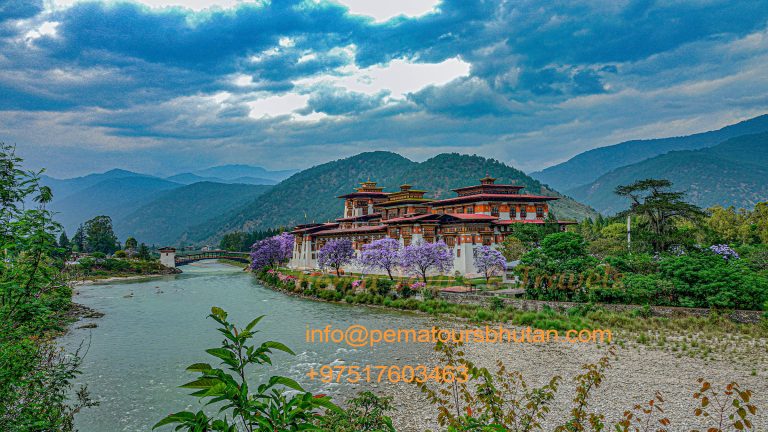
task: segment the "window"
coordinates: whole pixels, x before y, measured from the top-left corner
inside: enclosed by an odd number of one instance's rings
[[[491,215],[494,216],[499,216],[499,207],[497,206],[492,206],[491,209]]]
[[[517,217],[517,212],[516,207],[512,206],[510,206],[510,218],[513,219]]]
[[[527,211],[525,206],[521,206],[520,209],[520,217],[524,219],[527,217]]]
[[[543,206],[536,206],[536,217],[539,218],[543,218],[544,216],[544,210]]]
[[[466,208],[466,212],[469,214],[475,213],[474,212],[474,206],[469,206]]]

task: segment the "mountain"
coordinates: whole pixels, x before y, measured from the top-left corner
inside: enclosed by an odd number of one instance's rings
[[[588,204],[605,214],[612,214],[627,208],[627,200],[612,193],[616,186],[629,184],[639,179],[652,178],[663,178],[672,181],[674,189],[686,191],[688,200],[704,208],[716,205],[750,208],[760,201],[768,200],[768,133],[759,133],[732,138],[713,147],[689,151],[674,151],[614,170],[601,176],[592,183],[569,190],[568,194],[581,202]]]
[[[455,154],[443,154],[421,163],[414,162],[395,153],[379,151],[366,153],[316,166],[298,173],[283,181],[250,203],[189,230],[189,239],[193,241],[214,241],[226,232],[237,230],[246,231],[284,226],[290,227],[300,223],[315,221],[319,222],[336,219],[342,212],[342,204],[337,196],[350,192],[362,182],[370,179],[377,182],[387,190],[394,191],[403,183],[408,183],[417,188],[429,191],[427,196],[436,197],[452,196],[450,189],[477,183],[485,174],[489,174],[504,182],[515,182],[526,187],[528,192],[560,196],[556,192],[543,188],[541,184],[520,171],[495,160],[480,157]],[[593,210],[570,199],[565,198],[553,204],[553,210],[559,218],[580,218],[596,215]]]
[[[103,173],[95,173],[84,176],[66,179],[58,179],[45,175],[41,176],[41,185],[50,186],[54,193],[54,198],[63,198],[106,180],[111,180],[123,178],[138,177],[150,177],[146,175],[120,169],[113,169]]]
[[[612,170],[672,151],[681,150],[694,150],[713,146],[734,137],[768,131],[768,115],[762,115],[718,130],[686,136],[657,139],[629,141],[614,145],[593,149],[580,154],[563,163],[550,167],[538,172],[531,173],[532,177],[553,188],[563,191],[570,190],[594,181],[604,174]]]
[[[50,208],[57,213],[56,218],[64,227],[67,233],[71,236],[79,224],[97,215],[108,215],[115,219],[135,208],[153,200],[159,193],[182,186],[177,183],[149,176],[134,175],[125,177],[106,179],[70,194],[62,196],[53,185],[54,201],[50,204]]]
[[[234,180],[240,178],[252,178],[267,179],[271,180],[275,183],[284,180],[299,171],[295,170],[287,170],[271,171],[262,167],[238,164],[225,165],[213,167],[193,172],[193,174],[204,177],[214,177],[226,180]]]
[[[158,195],[152,200],[134,210],[128,214],[115,220],[115,231],[121,239],[132,236],[142,241],[159,245],[176,245],[186,240],[186,232],[190,227],[200,225],[208,220],[227,213],[246,202],[251,202],[271,187],[262,185],[228,184],[209,182],[198,182],[193,184],[176,188]]]
[[[231,179],[224,179],[216,177],[202,176],[191,173],[183,173],[165,178],[167,180],[186,185],[201,182],[212,182],[217,183],[240,184],[263,185],[272,185],[277,183],[278,181],[272,179],[244,176],[246,177],[239,177]]]

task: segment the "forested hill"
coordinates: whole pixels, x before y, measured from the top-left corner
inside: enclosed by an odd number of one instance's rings
[[[429,197],[442,198],[453,196],[451,189],[474,184],[486,174],[497,177],[499,182],[514,183],[525,186],[527,192],[559,196],[556,192],[543,189],[540,183],[518,170],[495,160],[474,156],[454,154],[442,154],[421,163],[414,162],[395,153],[379,151],[366,153],[316,166],[293,175],[253,201],[235,210],[192,229],[186,235],[191,241],[214,241],[226,232],[238,230],[249,231],[283,226],[288,227],[307,222],[320,222],[333,220],[342,214],[343,204],[336,196],[351,192],[360,182],[368,180],[376,181],[388,191],[395,191],[402,183],[409,183],[415,188],[427,190]],[[595,215],[592,209],[567,198],[554,202],[553,209],[557,217],[578,219]]]
[[[728,206],[732,205],[738,208],[751,208],[758,202],[768,200],[768,133],[760,133],[733,138],[713,147],[690,151],[676,151],[645,160],[638,163],[619,168],[602,176],[590,184],[570,190],[568,194],[606,214],[612,214],[625,209],[627,205],[626,199],[616,196],[613,192],[616,186],[628,184],[640,179],[649,178],[663,178],[671,180],[674,184],[674,189],[685,191],[689,201],[706,208],[715,205]]]
[[[192,226],[196,226],[219,215],[226,214],[243,203],[252,201],[272,187],[268,185],[228,184],[209,182],[198,182],[193,184],[176,188],[158,195],[152,200],[141,206],[136,207],[127,213],[119,214],[113,218],[116,232],[121,239],[130,236],[158,245],[179,245],[186,241],[185,232]]]
[[[602,175],[620,167],[640,162],[646,159],[672,151],[683,150],[694,150],[714,146],[728,139],[744,135],[764,132],[768,132],[768,115],[762,115],[718,130],[685,136],[658,139],[636,140],[590,150],[577,155],[566,162],[550,167],[538,172],[531,173],[531,176],[560,191],[567,191],[592,182]]]

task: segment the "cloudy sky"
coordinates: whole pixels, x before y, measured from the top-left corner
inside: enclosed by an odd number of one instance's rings
[[[0,140],[14,144],[32,167],[45,167],[54,176],[70,176],[117,167],[151,173],[171,173],[225,163],[250,163],[272,168],[300,168],[370,150],[392,150],[418,161],[442,152],[474,153],[499,159],[529,172],[553,164],[585,150],[630,139],[679,135],[713,129],[768,112],[768,1],[697,0],[495,1],[445,0],[143,0],[136,2],[57,0],[0,0]]]

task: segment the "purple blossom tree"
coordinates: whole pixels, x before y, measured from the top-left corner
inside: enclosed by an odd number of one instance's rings
[[[318,252],[318,263],[322,269],[328,268],[329,267],[335,269],[337,276],[340,276],[340,268],[344,265],[352,262],[355,256],[355,251],[350,240],[348,239],[332,239],[325,243],[325,244]]]
[[[366,269],[378,269],[385,270],[389,276],[390,280],[393,280],[392,272],[397,266],[399,262],[401,246],[400,242],[391,238],[386,238],[377,240],[363,246],[363,250],[359,261]]]
[[[425,284],[427,281],[427,271],[434,270],[440,273],[448,273],[453,267],[453,254],[442,240],[434,243],[424,242],[420,242],[409,245],[402,249],[400,256],[399,265],[406,271],[416,276],[420,276]]]
[[[284,233],[261,240],[257,242],[252,246],[250,255],[251,261],[250,270],[260,270],[264,268],[274,268],[285,263],[291,258],[293,249],[294,240],[294,236],[289,233]]]
[[[475,267],[485,276],[487,285],[489,283],[490,277],[502,272],[506,269],[506,260],[502,253],[488,246],[481,246],[473,250],[473,258]]]

